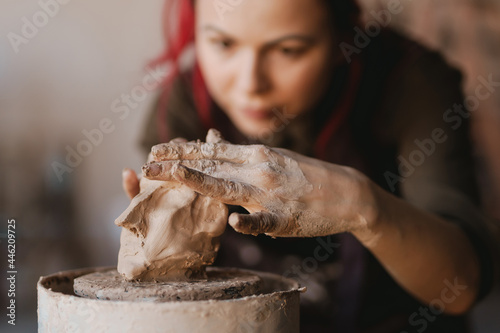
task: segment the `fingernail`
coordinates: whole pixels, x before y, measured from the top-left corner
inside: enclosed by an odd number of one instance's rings
[[[153,177],[157,176],[161,173],[162,169],[160,165],[155,163],[151,163],[144,165],[142,168],[143,175],[147,177]]]
[[[240,217],[239,219],[239,214],[235,213],[233,213],[229,216],[228,221],[228,223],[235,229],[237,230],[239,227]]]
[[[151,152],[154,156],[162,155],[169,156],[171,151],[170,147],[169,147],[164,144],[160,145],[153,146]]]
[[[160,148],[160,146],[158,145],[154,146],[151,149],[151,153],[153,156],[157,156],[159,152]]]
[[[122,177],[124,177],[128,176],[131,172],[132,171],[128,168],[124,168],[122,171]]]

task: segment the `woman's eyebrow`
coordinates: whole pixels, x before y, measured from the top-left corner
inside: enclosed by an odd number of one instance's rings
[[[266,42],[266,45],[275,45],[283,42],[287,40],[297,40],[311,44],[316,40],[311,36],[295,34],[289,34],[291,35],[286,35],[284,36],[268,42]]]
[[[276,39],[265,43],[266,46],[270,46],[278,44],[287,40],[299,40],[308,43],[313,43],[315,40],[315,38],[311,36],[299,34],[289,34]],[[222,29],[212,24],[206,24],[201,27],[202,30],[207,31],[214,31],[216,32],[224,35],[230,37],[231,35]]]
[[[229,34],[222,29],[212,24],[206,24],[200,27],[200,29],[204,31],[214,31],[221,34],[229,36],[231,34]]]

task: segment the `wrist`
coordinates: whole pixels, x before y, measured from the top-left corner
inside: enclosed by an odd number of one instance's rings
[[[355,200],[358,202],[357,209],[355,213],[356,222],[355,227],[351,232],[365,247],[369,248],[376,244],[382,233],[384,219],[382,215],[384,211],[382,207],[383,199],[383,190],[381,189],[366,176],[358,171],[355,171],[359,174],[355,178],[358,196]]]

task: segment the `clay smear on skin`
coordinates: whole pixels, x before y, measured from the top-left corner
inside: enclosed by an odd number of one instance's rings
[[[281,223],[269,235],[284,233],[283,236],[298,236],[302,234],[303,227],[307,224],[319,222],[316,215],[315,221],[308,220],[313,214],[305,211],[305,205],[298,201],[301,197],[313,191],[313,186],[306,178],[297,161],[284,154],[278,149],[273,149],[257,145],[252,146],[230,145],[223,143],[214,144],[210,143],[192,142],[191,143],[158,145],[153,148],[153,154],[159,160],[169,164],[169,170],[175,170],[174,163],[180,163],[190,168],[219,179],[230,180],[233,184],[222,183],[211,190],[209,184],[205,183],[205,190],[209,190],[216,199],[219,194],[221,201],[228,200],[234,201],[246,208],[251,214],[263,210],[282,216]],[[250,230],[237,230],[241,232],[255,234],[259,232],[255,227]],[[321,223],[312,228],[316,230],[325,228]],[[226,185],[232,188],[219,188]],[[191,178],[197,176],[192,173]],[[234,186],[235,182],[241,186]],[[201,176],[199,181],[204,181]]]

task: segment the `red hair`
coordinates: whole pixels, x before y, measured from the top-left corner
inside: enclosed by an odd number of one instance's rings
[[[162,91],[158,105],[159,110],[157,126],[158,126],[159,139],[163,142],[169,140],[169,134],[167,130],[167,100],[173,81],[180,75],[180,63],[183,53],[194,43],[195,29],[195,20],[193,0],[166,0],[163,9],[163,27],[167,48],[161,55],[150,63],[149,66],[153,67],[167,64],[171,66],[172,72],[162,84]],[[192,87],[197,110],[201,120],[206,129],[213,127],[210,115],[210,98],[198,65],[195,65],[192,75]]]

